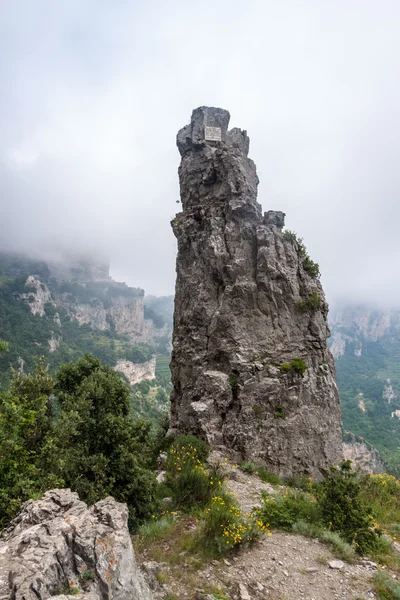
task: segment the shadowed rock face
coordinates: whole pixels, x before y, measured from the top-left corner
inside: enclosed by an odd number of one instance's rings
[[[340,408],[333,358],[327,347],[327,305],[320,282],[305,270],[303,257],[297,243],[282,234],[285,214],[272,210],[263,215],[257,200],[258,179],[255,164],[247,157],[249,142],[246,132],[236,129],[228,131],[229,112],[218,108],[200,107],[193,112],[191,123],[178,132],[177,144],[182,157],[179,174],[183,210],[171,223],[178,242],[173,351],[171,367],[173,380],[171,429],[180,432],[191,432],[207,440],[211,445],[229,450],[238,459],[248,459],[284,475],[304,473],[319,477],[330,465],[342,459]],[[280,366],[300,357],[308,367],[304,373],[281,372]],[[306,309],[305,304],[310,297],[317,299],[317,307]]]

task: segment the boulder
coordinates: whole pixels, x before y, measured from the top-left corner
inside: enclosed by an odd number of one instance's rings
[[[41,499],[28,501],[23,505],[19,514],[0,535],[0,598],[18,600],[44,600],[50,597],[64,598],[71,593],[86,600],[152,600],[152,595],[137,567],[127,523],[128,511],[126,506],[109,497],[89,507],[68,489],[55,489],[45,493]]]

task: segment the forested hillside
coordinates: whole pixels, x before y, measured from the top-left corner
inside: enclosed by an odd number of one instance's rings
[[[121,373],[131,385],[132,403],[139,414],[155,419],[167,409],[170,389],[170,381],[168,365],[172,330],[172,303],[170,297],[161,298],[153,297],[145,298],[144,290],[113,281],[108,274],[108,268],[89,261],[72,261],[67,264],[45,262],[14,254],[0,253],[0,339],[8,343],[8,352],[0,354],[0,390],[8,387],[12,369],[26,373],[31,372],[37,362],[41,360],[48,364],[53,373],[64,363],[76,360],[86,353],[90,353]]]
[[[400,472],[400,419],[396,412],[400,407],[400,320],[398,311],[384,312],[371,310],[365,307],[354,307],[336,312],[331,321],[332,336],[330,344],[336,360],[337,380],[341,397],[343,428],[361,436],[378,449],[388,466],[389,470],[398,476]]]

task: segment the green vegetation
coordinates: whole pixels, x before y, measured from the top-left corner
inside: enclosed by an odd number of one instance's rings
[[[236,374],[232,373],[230,374],[229,375],[229,382],[233,393],[236,393],[238,389],[238,379]]]
[[[227,553],[231,550],[239,545],[245,545],[249,543],[263,531],[267,529],[268,526],[250,517],[244,517],[242,512],[232,494],[222,491],[213,496],[209,505],[206,509],[204,515],[204,520],[202,524],[202,543],[212,555],[221,556]]]
[[[307,366],[303,359],[299,358],[295,358],[289,362],[291,363],[283,363],[280,367],[280,372],[283,374],[295,373],[298,374],[303,375],[306,370],[307,370]]]
[[[249,461],[244,461],[238,466],[243,472],[251,474],[255,474],[264,482],[269,483],[272,485],[280,485],[282,482],[279,476],[275,474],[270,472],[264,467],[258,467],[253,463]]]
[[[175,508],[187,510],[193,508],[193,506],[205,506],[210,500],[215,490],[221,485],[221,480],[213,481],[212,476],[204,466],[204,462],[208,455],[209,449],[204,442],[192,436],[179,436],[169,449],[166,466],[167,472],[166,483],[169,489]]]
[[[390,404],[382,397],[386,381],[389,377],[396,395],[400,398],[400,340],[395,331],[375,342],[370,341],[360,338],[359,343],[347,342],[345,354],[336,360],[337,381],[341,398],[343,426],[345,430],[349,431],[363,438],[377,449],[386,463],[388,472],[400,477],[400,419],[390,416],[395,409],[400,409],[400,402],[396,399]],[[346,330],[342,328],[340,333],[355,336],[354,330]],[[356,353],[359,348],[362,343],[362,354]]]
[[[92,503],[108,495],[128,504],[131,528],[135,528],[150,516],[157,506],[155,477],[149,467],[151,450],[150,424],[130,418],[129,389],[112,369],[91,356],[87,355],[74,363],[63,365],[53,380],[44,364],[39,364],[31,375],[25,376],[14,372],[9,391],[0,395],[0,453],[4,458],[0,464],[0,526],[13,517],[22,501],[37,496],[50,487],[68,487],[78,492],[83,500]]]
[[[284,408],[282,404],[278,404],[275,409],[274,414],[275,418],[281,419],[285,419],[286,418],[286,414]],[[284,370],[283,372],[285,372]]]
[[[311,259],[303,242],[303,239],[298,237],[296,233],[287,229],[283,234],[283,239],[287,242],[292,244],[296,246],[299,254],[302,260],[303,268],[312,278],[317,279],[320,277],[319,265]]]
[[[331,472],[322,483],[315,487],[311,486],[309,492],[293,489],[288,489],[284,493],[272,495],[265,494],[263,504],[257,515],[261,522],[270,526],[290,531],[294,530],[303,534],[309,532],[312,537],[317,537],[323,541],[328,541],[332,545],[338,536],[358,553],[363,554],[379,550],[382,531],[371,513],[372,509],[367,503],[363,495],[363,491],[366,479],[361,477],[351,469],[351,461],[344,461],[339,468],[332,467]],[[325,532],[336,534],[333,538]],[[343,546],[343,551],[348,547]]]
[[[381,570],[380,570],[374,575],[373,580],[375,584],[375,590],[377,593],[380,600],[400,600],[400,583],[393,581],[389,574]]]
[[[321,301],[321,297],[316,291],[310,295],[304,300],[297,302],[296,306],[300,311],[305,312],[309,311],[314,312],[320,308]]]

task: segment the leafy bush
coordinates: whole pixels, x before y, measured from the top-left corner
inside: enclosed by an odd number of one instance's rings
[[[365,483],[365,478],[361,479],[358,474],[351,469],[351,461],[343,461],[338,468],[332,467],[330,473],[322,483],[319,489],[319,504],[321,511],[322,522],[332,530],[338,532],[345,540],[354,545],[359,553],[365,553],[375,549],[381,532],[371,513],[371,509],[362,498],[362,488]]]
[[[400,481],[393,476],[386,473],[384,474],[373,474],[364,480],[361,492],[362,497],[372,508],[373,512],[377,519],[386,529],[391,531],[392,534],[397,536],[398,533],[396,525],[400,520]]]
[[[0,527],[4,526],[7,522],[14,517],[21,503],[35,496],[48,486],[58,485],[59,481],[50,474],[42,471],[40,467],[40,460],[45,442],[51,427],[51,407],[49,403],[49,396],[53,388],[53,382],[43,364],[39,364],[33,373],[25,377],[18,372],[14,372],[9,391],[0,395],[0,479],[1,483],[0,494]]]
[[[283,494],[269,495],[263,492],[263,502],[262,506],[256,513],[257,517],[262,523],[267,524],[272,528],[274,527],[290,531],[294,523],[300,520],[307,522],[309,521],[315,523],[320,520],[320,513],[318,505],[315,498],[303,492],[296,490],[289,490]]]
[[[280,477],[276,474],[269,471],[264,467],[259,467],[257,470],[258,475],[260,479],[264,482],[269,483],[272,485],[278,485],[282,484]]]
[[[304,312],[311,311],[313,312],[319,309],[321,304],[321,296],[316,292],[315,292],[309,296],[304,300],[297,302],[296,306],[300,311]]]
[[[282,483],[280,477],[277,475],[268,471],[265,467],[258,467],[253,463],[249,461],[244,461],[238,466],[242,471],[251,474],[257,474],[260,479],[264,482],[269,483],[272,485],[278,485]]]
[[[301,475],[300,476],[292,477],[285,479],[285,485],[292,488],[300,489],[307,492],[312,492],[313,486],[312,478]]]
[[[249,461],[243,461],[239,466],[239,467],[243,472],[251,474],[255,474],[257,471],[257,466],[253,463]]]
[[[171,491],[171,495],[175,506],[181,509],[189,509],[195,506],[204,506],[210,499],[213,494],[215,489],[221,485],[221,481],[213,480],[207,470],[204,463],[209,453],[209,448],[205,442],[193,436],[179,436],[172,445],[168,452],[166,464],[166,483],[169,487]]]
[[[289,362],[291,363],[283,363],[280,367],[280,371],[282,374],[291,373],[296,373],[302,375],[303,375],[306,370],[307,370],[307,366],[303,359],[299,358],[294,358],[294,359]]]
[[[156,479],[147,464],[150,456],[150,424],[143,421],[135,421],[130,416],[129,389],[116,372],[93,357],[87,355],[75,363],[65,364],[58,372],[54,391],[59,407],[59,413],[45,448],[46,468],[57,475],[69,487],[78,492],[81,498],[91,504],[108,495],[112,495],[119,501],[127,503],[129,511],[129,523],[132,528],[137,528],[139,524],[150,517],[156,508]]]
[[[268,531],[268,526],[259,520],[244,517],[235,500],[231,493],[220,491],[217,495],[213,496],[209,505],[204,512],[204,520],[201,535],[201,543],[207,546],[207,550],[218,556],[223,555],[239,545],[250,543],[262,531]]]

